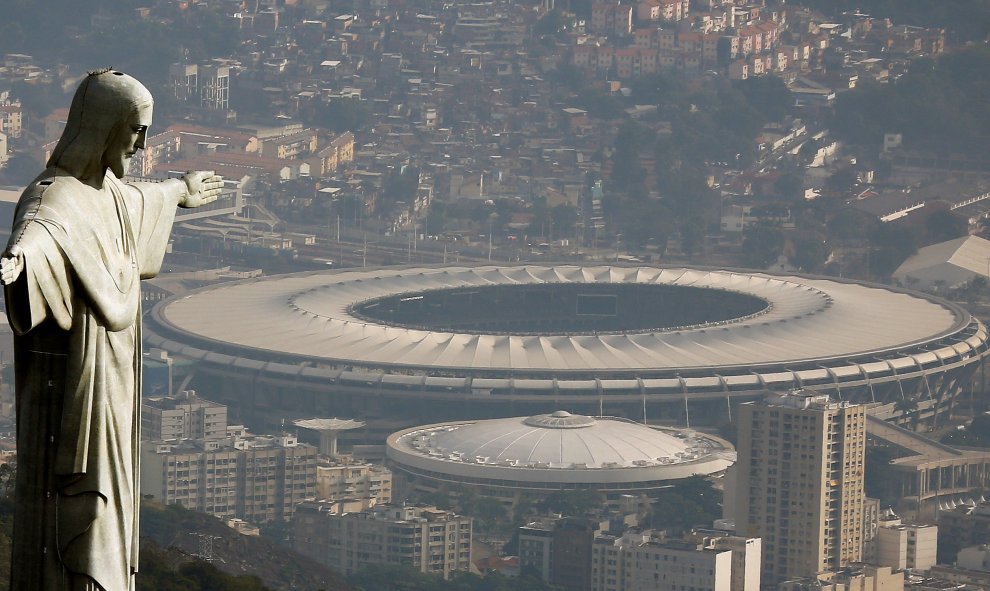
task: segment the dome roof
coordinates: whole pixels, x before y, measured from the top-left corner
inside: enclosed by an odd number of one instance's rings
[[[485,458],[486,462],[509,463],[520,466],[544,466],[554,468],[592,468],[634,466],[647,463],[676,462],[690,454],[691,441],[640,424],[617,418],[595,418],[558,411],[551,414],[479,421],[441,428],[421,440],[424,448],[442,450],[445,455],[463,456],[470,459]]]
[[[387,441],[387,456],[401,469],[434,478],[484,482],[488,485],[516,488],[554,488],[564,484],[602,486],[614,490],[654,488],[669,480],[722,471],[735,461],[735,452],[720,440],[688,430],[659,429],[625,419],[612,417],[592,417],[557,411],[552,413],[532,416],[436,424],[411,428],[392,434]]]

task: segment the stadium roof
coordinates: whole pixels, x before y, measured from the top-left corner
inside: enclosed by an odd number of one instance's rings
[[[573,415],[565,411],[557,411],[552,414],[428,425],[404,430],[389,436],[387,451],[389,458],[407,468],[471,478],[488,478],[519,483],[563,482],[592,483],[620,483],[653,482],[722,471],[735,461],[735,452],[718,440],[689,430],[661,430],[620,418]]]
[[[990,276],[990,241],[976,236],[966,236],[924,247],[903,262],[892,276],[909,285],[916,280],[919,286],[929,287],[940,284],[946,287],[952,287],[965,282],[976,276]]]
[[[933,343],[970,323],[969,315],[947,303],[881,287],[830,279],[719,270],[598,265],[499,265],[326,271],[270,277],[210,287],[160,305],[155,312],[158,323],[207,350],[257,359],[266,356],[368,367],[421,367],[472,370],[512,370],[516,375],[589,371],[666,371],[724,366],[792,366],[800,362],[859,358],[862,363],[876,362],[875,355]],[[677,285],[735,291],[764,299],[770,306],[762,313],[708,325],[624,333],[519,335],[499,333],[482,334],[397,327],[359,317],[351,311],[355,303],[381,297],[436,289],[546,283],[631,283]]]

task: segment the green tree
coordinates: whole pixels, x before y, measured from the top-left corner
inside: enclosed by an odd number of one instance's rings
[[[594,118],[607,120],[616,119],[624,115],[623,106],[619,99],[606,91],[595,88],[582,89],[584,90],[573,100],[575,105],[587,111],[589,116]]]
[[[445,584],[442,579],[436,576],[423,573],[411,566],[405,565],[399,566],[378,565],[361,570],[347,577],[347,581],[360,591],[440,591]]]
[[[825,179],[825,189],[833,193],[844,194],[852,190],[858,182],[858,177],[856,172],[851,168],[846,167],[838,170]]]
[[[673,231],[673,215],[665,204],[657,200],[651,199],[636,200],[626,199],[618,206],[613,218],[613,224],[617,232],[622,234],[622,242],[628,246],[635,248],[641,248],[649,243],[660,244],[665,244],[668,237]]]
[[[645,521],[647,526],[658,529],[666,529],[681,531],[700,525],[708,525],[721,516],[722,494],[708,481],[698,475],[677,482],[669,489],[661,491],[656,498]]]
[[[646,175],[640,161],[641,151],[649,138],[649,130],[632,120],[623,123],[619,128],[616,136],[615,147],[612,157],[612,171],[610,179],[615,187],[619,190],[635,197],[642,196],[643,190],[642,184]]]
[[[554,237],[561,238],[573,237],[577,234],[575,230],[578,219],[577,209],[573,206],[568,204],[559,204],[550,210],[549,215],[553,224],[554,232]]]
[[[968,229],[968,219],[957,215],[948,210],[942,210],[933,213],[927,219],[925,223],[926,230],[929,243],[937,243],[950,240],[967,235]]]
[[[871,247],[869,254],[870,258],[870,274],[882,277],[889,277],[903,261],[917,252],[917,248],[914,236],[906,229],[898,226],[893,223],[883,223],[874,226],[869,236]]]
[[[800,270],[811,273],[819,271],[830,255],[831,249],[826,241],[814,238],[800,238],[795,240],[795,254],[793,262]]]
[[[823,147],[821,141],[813,139],[810,139],[802,143],[798,151],[798,157],[801,162],[805,164],[810,163],[819,150]]]
[[[794,102],[790,92],[785,83],[779,76],[771,75],[758,76],[735,82],[736,86],[745,98],[749,105],[761,113],[767,121],[782,121],[789,111]]]
[[[562,10],[556,8],[550,11],[538,20],[533,31],[537,37],[545,35],[555,35],[565,30],[571,23]]]
[[[574,491],[556,491],[546,496],[540,504],[541,510],[559,513],[566,516],[581,517],[594,510],[599,509],[604,505],[604,495],[593,491],[576,490]]]
[[[640,76],[630,81],[631,94],[637,104],[645,104],[660,105],[678,100],[683,85],[669,73],[660,74]]]
[[[682,220],[695,217],[703,219],[712,215],[717,208],[719,199],[718,194],[706,184],[702,175],[693,171],[682,169],[658,180],[664,203],[675,217]]]
[[[949,35],[960,41],[986,41],[990,19],[990,6],[981,0],[945,0],[935,3],[924,0],[801,0],[800,4],[811,7],[831,17],[839,18],[853,10],[861,11],[879,18],[891,18],[895,23],[927,27],[940,27],[948,29]]]
[[[803,177],[799,174],[790,172],[781,175],[775,183],[774,187],[777,194],[788,202],[803,202],[804,198],[803,191]]]
[[[755,268],[765,268],[777,259],[784,249],[784,237],[780,229],[764,225],[756,225],[745,230],[742,247],[744,265]]]
[[[681,242],[681,247],[682,251],[689,254],[693,254],[699,251],[703,244],[705,236],[705,224],[703,219],[699,216],[694,216],[684,221],[680,226]]]
[[[251,576],[231,576],[220,571],[214,566],[208,563],[197,561],[181,565],[177,571],[180,575],[194,582],[198,589],[213,591],[265,591],[266,589],[257,577]]]
[[[400,168],[393,168],[386,177],[383,188],[382,195],[387,203],[403,202],[411,206],[416,196],[418,190],[420,177],[419,170],[416,166],[407,166]]]
[[[547,75],[548,81],[574,92],[577,92],[586,88],[587,77],[583,71],[578,67],[566,62],[557,65],[557,68]]]
[[[892,84],[865,83],[837,98],[832,123],[832,130],[845,141],[874,149],[879,147],[885,132],[903,132],[905,146],[918,146],[931,151],[963,152],[969,150],[986,150],[990,133],[990,116],[982,106],[990,100],[990,86],[985,79],[972,73],[990,68],[990,49],[983,46],[943,55],[936,60],[917,60],[912,63],[909,72]]]
[[[504,529],[503,526],[507,525],[508,511],[505,505],[497,499],[491,497],[483,496],[476,499],[470,511],[465,508],[465,514],[469,515],[475,518],[475,527],[480,531],[492,531]]]
[[[446,490],[438,490],[428,493],[421,493],[416,496],[417,502],[437,507],[438,509],[449,510],[454,507],[454,501]]]
[[[875,231],[880,222],[873,216],[852,208],[846,208],[837,213],[829,219],[826,225],[830,237],[840,240],[867,240]]]

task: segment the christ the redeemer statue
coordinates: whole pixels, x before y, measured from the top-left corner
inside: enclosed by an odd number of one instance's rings
[[[148,90],[135,79],[114,69],[89,73],[75,93],[65,129],[45,169],[23,192],[17,206],[10,240],[0,263],[0,280],[4,284],[9,321],[15,333],[17,432],[17,480],[11,587],[13,591],[91,590],[132,591],[138,560],[141,329],[140,280],[159,273],[177,207],[196,207],[216,200],[223,181],[211,172],[197,172],[159,183],[122,183],[127,161],[144,144],[151,121],[153,100]]]

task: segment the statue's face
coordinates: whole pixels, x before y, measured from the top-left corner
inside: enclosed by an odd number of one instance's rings
[[[137,150],[144,148],[148,128],[151,124],[152,116],[152,106],[144,105],[129,116],[122,124],[117,126],[104,153],[102,164],[111,170],[118,179],[123,178],[127,165],[127,160],[131,158]]]

